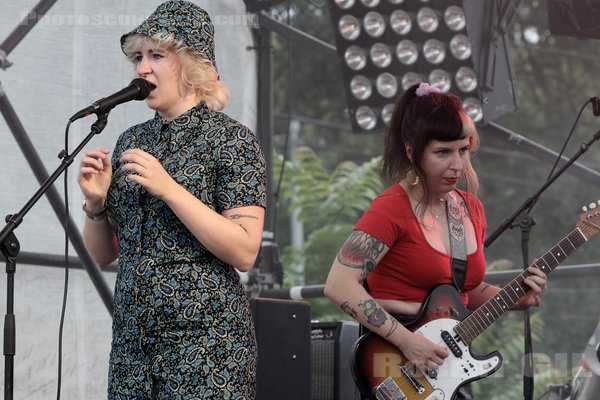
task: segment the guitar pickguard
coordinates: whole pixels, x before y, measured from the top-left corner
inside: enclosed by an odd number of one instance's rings
[[[459,322],[453,319],[439,319],[426,324],[415,332],[422,334],[426,337],[431,339],[438,338],[434,343],[449,349],[449,356],[445,359],[443,364],[437,370],[434,378],[427,374],[425,377],[434,389],[431,396],[425,397],[425,399],[450,399],[451,397],[458,388],[468,382],[482,378],[491,374],[497,370],[501,364],[501,358],[499,354],[493,355],[486,358],[475,357],[471,352],[470,347],[457,339],[452,328]],[[443,334],[450,334],[451,344],[447,343],[443,338]],[[452,346],[456,347],[454,350]]]

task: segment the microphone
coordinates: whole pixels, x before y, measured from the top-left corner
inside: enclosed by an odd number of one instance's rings
[[[87,107],[74,114],[69,120],[71,122],[87,116],[93,113],[98,114],[107,112],[116,106],[122,103],[128,102],[132,100],[143,100],[147,98],[149,94],[156,86],[140,77],[131,81],[127,87],[107,97],[99,99]]]
[[[593,109],[593,115],[596,116],[600,116],[600,99],[597,97],[593,97],[589,100],[591,100]]]

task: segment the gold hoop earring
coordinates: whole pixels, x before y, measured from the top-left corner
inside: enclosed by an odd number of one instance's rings
[[[412,169],[407,172],[406,177],[408,185],[413,186],[419,185],[420,179],[415,170],[413,169]]]

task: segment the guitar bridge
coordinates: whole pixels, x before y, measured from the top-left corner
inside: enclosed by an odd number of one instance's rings
[[[384,381],[373,389],[373,391],[377,400],[406,400],[407,398],[400,388],[396,383],[391,377],[387,377]]]
[[[406,378],[412,385],[418,394],[423,394],[425,391],[425,387],[421,384],[417,378],[412,372],[409,367],[405,366],[407,365],[402,365],[401,367],[400,365],[400,370]]]

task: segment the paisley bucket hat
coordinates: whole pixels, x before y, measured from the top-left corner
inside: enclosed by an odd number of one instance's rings
[[[173,0],[165,2],[158,6],[154,12],[144,21],[137,27],[130,32],[123,35],[120,40],[122,49],[129,35],[136,34],[151,36],[159,35],[163,37],[167,37],[171,35],[186,46],[196,51],[209,61],[216,67],[216,62],[214,52],[214,26],[207,12],[192,2],[179,0]]]

